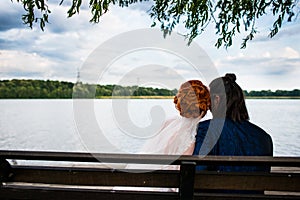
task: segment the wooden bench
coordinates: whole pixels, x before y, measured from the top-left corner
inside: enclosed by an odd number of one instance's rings
[[[10,199],[19,200],[31,199],[52,200],[79,200],[114,199],[121,200],[126,199],[130,200],[139,199],[162,199],[166,200],[173,199],[209,199],[214,200],[223,199],[300,199],[300,158],[292,157],[213,157],[150,155],[134,155],[74,153],[52,152],[20,151],[0,151],[1,168],[0,179],[1,183],[0,194],[0,199],[6,200]],[[206,165],[265,165],[272,166],[272,172],[268,173],[240,172],[224,172],[208,171],[194,172],[197,164]],[[119,165],[128,163],[180,165],[180,170],[169,170],[147,171],[137,165],[137,169],[131,169],[127,172],[109,167],[107,164]],[[137,191],[131,188],[127,190],[115,190],[113,186],[133,186],[136,190],[140,187],[155,188],[179,188],[176,190]],[[251,194],[229,193],[229,190],[254,190],[265,191],[260,194]],[[202,192],[208,190],[218,190],[218,192]],[[226,193],[220,193],[219,190],[226,190]]]

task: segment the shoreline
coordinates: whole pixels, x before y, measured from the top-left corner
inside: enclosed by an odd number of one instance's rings
[[[56,100],[61,99],[59,100],[78,99],[172,99],[175,97],[173,96],[98,96],[94,98],[0,98],[0,100],[37,100],[37,99],[41,100],[45,99],[46,100]],[[300,98],[300,96],[246,96],[245,99],[269,99],[288,100],[290,99],[295,100],[299,100]]]
[[[249,99],[300,99],[300,96],[247,96],[244,98]]]

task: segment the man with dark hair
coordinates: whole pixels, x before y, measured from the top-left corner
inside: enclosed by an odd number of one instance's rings
[[[227,74],[223,77],[217,78],[210,83],[211,107],[211,111],[214,119],[204,121],[199,123],[198,126],[194,151],[192,155],[210,155],[233,156],[273,156],[273,145],[271,137],[262,129],[249,121],[249,117],[242,89],[240,87],[236,82],[236,76],[233,74]],[[236,171],[269,171],[271,167],[265,166],[197,166],[198,170]]]

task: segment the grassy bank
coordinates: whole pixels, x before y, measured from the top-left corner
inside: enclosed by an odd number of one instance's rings
[[[95,98],[100,99],[172,99],[175,97],[173,96],[98,96]]]
[[[98,96],[95,98],[100,99],[172,99],[175,97],[173,96]],[[300,99],[300,96],[246,96],[246,99]]]
[[[246,96],[246,99],[300,99],[300,96]]]

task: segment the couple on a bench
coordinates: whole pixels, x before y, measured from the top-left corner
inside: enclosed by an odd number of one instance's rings
[[[177,94],[174,98],[175,107],[179,111],[180,115],[167,121],[156,135],[146,143],[142,150],[143,153],[159,154],[192,155],[199,155],[203,156],[208,155],[235,156],[273,156],[273,145],[271,137],[262,129],[249,121],[249,117],[242,89],[236,82],[236,76],[233,74],[227,74],[223,77],[216,78],[209,85],[209,89],[198,80],[191,80],[182,84]],[[197,170],[232,171],[269,171],[271,167],[265,166],[197,166]],[[209,109],[212,114],[212,119],[203,121],[203,118]]]

